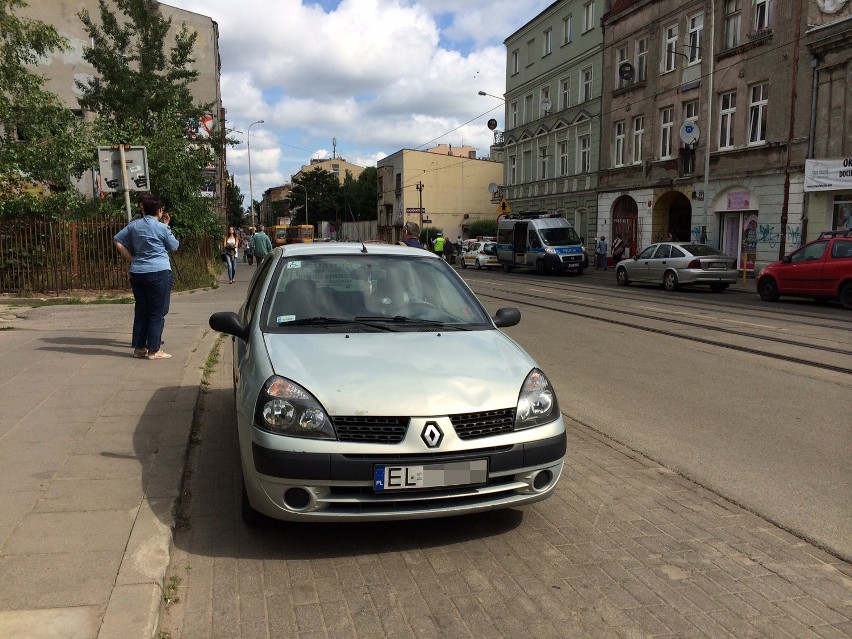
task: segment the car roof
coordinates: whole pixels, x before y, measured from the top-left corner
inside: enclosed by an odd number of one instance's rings
[[[299,243],[284,245],[274,250],[286,258],[293,257],[331,255],[351,255],[363,253],[373,254],[404,255],[421,258],[442,259],[435,254],[425,250],[405,245],[353,242],[324,242],[320,243]]]

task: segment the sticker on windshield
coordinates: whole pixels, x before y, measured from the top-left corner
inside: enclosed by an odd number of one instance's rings
[[[287,263],[287,269],[300,269],[301,267],[301,262],[299,261],[291,261]]]
[[[281,315],[276,317],[276,323],[281,324],[296,321],[296,315]]]

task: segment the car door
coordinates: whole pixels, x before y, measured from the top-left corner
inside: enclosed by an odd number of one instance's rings
[[[824,292],[824,283],[821,282],[824,259],[829,240],[821,240],[807,244],[792,253],[789,262],[783,263],[783,268],[779,268],[777,280],[780,294],[794,294],[807,295],[820,294]]]
[[[654,283],[662,283],[664,273],[669,266],[668,261],[671,255],[671,245],[666,243],[658,245],[652,257],[647,260],[648,274],[648,280]]]
[[[836,296],[839,292],[839,286],[840,282],[848,279],[852,271],[852,238],[837,238],[832,242],[830,250],[826,252],[822,274],[823,284],[823,289],[826,295]]]
[[[627,260],[619,264],[619,266],[623,265],[627,268],[628,276],[631,281],[638,281],[645,282],[649,281],[649,264],[651,259],[659,245],[653,244],[644,249],[632,260]]]

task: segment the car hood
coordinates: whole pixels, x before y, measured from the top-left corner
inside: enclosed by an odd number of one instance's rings
[[[515,408],[522,383],[536,363],[517,344],[500,331],[492,329],[479,331],[436,332],[289,334],[265,334],[265,341],[274,372],[299,384],[314,395],[330,415],[430,416],[509,408]]]

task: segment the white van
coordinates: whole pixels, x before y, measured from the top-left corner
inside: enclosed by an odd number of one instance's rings
[[[497,252],[498,260],[506,273],[517,267],[534,268],[538,274],[546,274],[554,272],[567,272],[581,274],[588,265],[588,260],[582,240],[570,223],[558,214],[552,214],[541,212],[517,213],[498,221]]]

